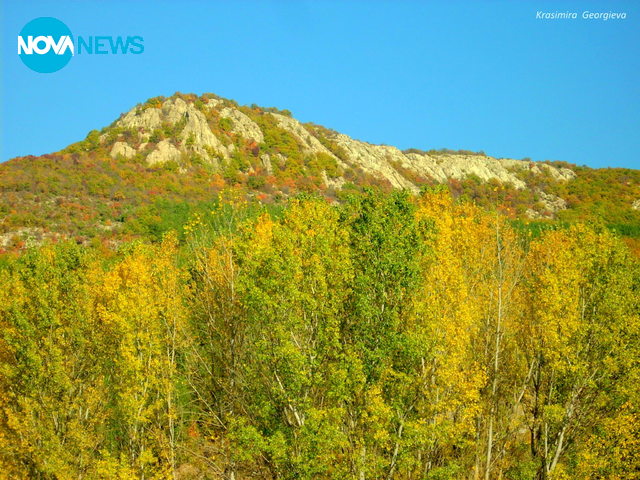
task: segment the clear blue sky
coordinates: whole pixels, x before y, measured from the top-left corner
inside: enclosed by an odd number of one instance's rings
[[[317,122],[368,142],[427,149],[444,147],[480,150],[502,157],[563,160],[595,167],[611,166],[640,167],[640,2],[454,1],[223,1],[2,1],[2,130],[0,161],[19,155],[50,153],[84,137],[90,129],[100,129],[141,101],[160,94],[212,92],[239,102],[290,109],[298,120]],[[139,55],[76,55],[66,67],[54,74],[38,74],[24,67],[16,53],[16,35],[29,20],[50,15],[64,21],[75,35],[143,35],[146,53]],[[626,11],[627,20],[535,20],[536,11]]]

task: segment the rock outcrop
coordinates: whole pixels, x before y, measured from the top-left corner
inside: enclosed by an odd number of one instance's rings
[[[163,163],[180,158],[180,153],[187,152],[198,154],[204,160],[215,163],[219,157],[228,159],[234,149],[233,145],[226,146],[212,131],[204,114],[195,107],[193,103],[187,102],[180,98],[173,98],[165,101],[160,108],[151,107],[145,108],[136,107],[115,123],[114,127],[138,131],[143,142],[138,149],[143,151],[154,133],[165,126],[181,126],[180,130],[177,134],[178,147],[171,148],[164,140],[157,143],[156,147],[147,155],[147,161],[150,165]],[[116,152],[131,152],[123,146],[119,146]]]
[[[126,158],[131,158],[136,155],[136,150],[124,142],[119,141],[114,143],[110,152],[111,157],[115,158],[119,156]]]
[[[237,109],[228,107],[220,108],[220,117],[229,119],[232,122],[231,131],[238,136],[256,141],[258,143],[262,143],[264,140],[264,136],[259,126],[246,115]]]
[[[402,151],[392,146],[369,144],[336,132],[324,131],[325,142],[320,141],[318,134],[292,117],[276,112],[264,112],[263,115],[271,115],[278,127],[294,137],[303,155],[323,154],[332,158],[342,170],[356,169],[387,182],[393,187],[418,191],[415,178],[431,179],[437,182],[445,182],[450,179],[463,180],[472,176],[484,182],[494,180],[521,190],[526,188],[525,175],[545,175],[556,181],[568,181],[576,175],[571,169],[536,162],[492,157],[486,155],[440,152]],[[138,131],[140,143],[132,146],[119,136],[110,148],[110,155],[130,158],[143,151],[150,166],[170,161],[179,161],[194,155],[214,165],[231,157],[236,147],[230,140],[212,129],[206,114],[211,114],[220,119],[227,119],[227,131],[237,138],[260,145],[264,142],[265,133],[257,123],[232,102],[210,97],[198,108],[194,103],[179,97],[173,97],[153,106],[136,107],[115,123],[115,127]],[[262,153],[259,158],[265,172],[272,173],[276,165],[281,165],[286,158],[274,158],[273,154]],[[566,207],[561,198],[541,197],[552,212]],[[168,127],[175,130],[175,138],[151,141],[154,133]],[[345,182],[345,178],[330,178],[323,172],[324,184],[339,189]],[[335,149],[326,148],[326,140],[340,148],[341,155],[335,155]]]
[[[182,155],[179,149],[173,145],[169,140],[163,140],[158,143],[156,147],[147,157],[147,162],[150,166],[165,163],[171,161],[179,161]]]
[[[542,204],[543,210],[539,211],[532,209],[527,209],[526,216],[532,219],[536,219],[553,217],[558,211],[566,210],[568,205],[566,201],[562,198],[539,189],[535,189],[535,193],[537,194],[539,203]]]

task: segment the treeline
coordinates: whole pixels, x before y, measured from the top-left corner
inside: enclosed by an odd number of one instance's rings
[[[191,218],[180,244],[171,233],[161,242],[124,244],[117,250],[57,243],[30,250],[0,263],[0,478],[61,479],[511,479],[640,479],[639,342],[640,268],[621,241],[609,231],[578,225],[531,234],[515,230],[503,215],[457,201],[440,190],[416,198],[403,193],[357,195],[336,207],[315,196],[291,200],[286,208],[271,211],[228,198],[212,211]]]

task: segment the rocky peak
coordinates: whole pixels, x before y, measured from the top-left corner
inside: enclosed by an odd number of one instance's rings
[[[235,148],[232,144],[226,145],[213,133],[203,112],[197,109],[193,102],[188,102],[179,97],[169,99],[157,105],[142,107],[137,107],[130,111],[114,124],[115,128],[127,131],[135,131],[139,133],[140,142],[138,146],[125,145],[121,142],[116,142],[111,150],[111,156],[122,155],[129,159],[138,152],[146,151],[147,162],[151,165],[165,163],[169,161],[178,161],[183,154],[194,153],[209,162],[214,163],[217,158],[228,158]],[[167,135],[174,137],[151,142],[155,133],[173,129],[172,134]]]
[[[261,168],[269,174],[286,164],[293,154],[265,143],[273,142],[273,136],[287,134],[295,143],[295,154],[305,158],[316,156],[333,163],[339,172],[355,171],[377,178],[393,187],[416,191],[420,188],[417,179],[428,179],[441,183],[452,179],[461,180],[474,177],[484,182],[495,181],[510,185],[517,189],[524,189],[527,185],[523,179],[523,175],[545,175],[556,181],[568,181],[576,175],[571,169],[529,161],[491,157],[470,152],[402,151],[392,146],[369,144],[323,128],[315,129],[281,112],[257,107],[241,107],[234,102],[210,95],[198,98],[192,95],[177,95],[168,99],[158,98],[136,107],[117,120],[101,138],[113,157],[140,158],[150,165],[159,165],[169,162],[185,163],[191,158],[209,164],[214,168],[221,168],[233,157],[249,149],[258,160],[249,169]],[[331,174],[325,169],[321,175],[324,183],[339,189],[346,181],[341,175]]]

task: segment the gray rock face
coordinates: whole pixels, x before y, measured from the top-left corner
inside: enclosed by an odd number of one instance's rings
[[[174,125],[184,123],[184,126],[177,136],[180,142],[179,152],[195,153],[205,160],[215,163],[218,157],[227,159],[233,151],[233,145],[227,146],[211,131],[204,114],[191,103],[186,102],[180,98],[166,100],[160,108],[134,109],[127,113],[123,118],[116,122],[116,127],[138,130],[142,139],[146,144],[154,130],[158,129],[167,124]],[[170,160],[175,160],[176,156],[174,150],[159,142],[157,146],[147,159],[148,164],[163,163]],[[165,154],[169,156],[165,158],[161,156]],[[120,151],[124,147],[119,147]]]
[[[555,195],[547,193],[541,190],[538,190],[538,194],[540,198],[546,209],[554,213],[561,210],[566,210],[567,206],[567,202],[563,199]]]
[[[503,183],[509,183],[518,189],[526,188],[526,184],[518,177],[517,172],[529,171],[540,176],[545,170],[556,180],[569,180],[575,176],[574,172],[568,169],[559,169],[549,165],[510,159],[501,159],[480,155],[443,154],[439,155],[419,154],[410,153],[406,155],[410,160],[407,166],[412,169],[429,176],[440,182],[444,182],[449,178],[454,178],[460,180],[472,175],[479,177],[482,181],[497,180]]]
[[[156,147],[147,157],[147,163],[151,166],[159,164],[163,164],[170,161],[179,161],[181,157],[181,151],[177,148],[168,140],[163,140],[158,143]]]
[[[537,188],[536,193],[538,195],[539,201],[544,207],[544,209],[548,212],[546,215],[530,208],[525,212],[528,217],[532,219],[538,219],[553,216],[556,212],[567,209],[568,203],[563,199],[555,195],[547,193]]]
[[[485,182],[492,179],[511,184],[518,189],[526,188],[526,184],[518,177],[517,172],[528,170],[535,175],[549,174],[554,180],[565,181],[574,178],[576,173],[566,168],[558,168],[550,165],[511,159],[500,159],[479,155],[439,154],[434,155],[413,153],[404,153],[396,147],[381,145],[375,145],[353,139],[343,134],[336,134],[332,139],[347,152],[349,165],[361,168],[366,173],[387,179],[394,188],[402,188],[417,191],[418,187],[398,171],[397,166],[410,170],[423,177],[430,177],[439,182],[445,182],[448,178],[463,179],[473,174]],[[333,156],[341,167],[346,165],[337,158],[314,137],[309,134],[301,123],[292,118],[276,114],[272,114],[277,118],[279,126],[296,136],[307,148],[309,152],[322,152]]]
[[[213,151],[224,158],[229,158],[235,147],[233,145],[225,146],[211,130],[203,113],[199,111],[190,103],[189,108],[179,119],[186,118],[186,124],[179,137],[182,141],[182,147],[189,147],[197,154],[206,160],[215,161],[215,155],[211,156],[209,152]]]
[[[246,115],[240,111],[236,109],[228,107],[225,107],[220,110],[220,116],[223,118],[229,118],[232,122],[232,127],[231,131],[242,138],[251,139],[261,144],[264,140],[264,136],[258,125]]]
[[[339,146],[346,152],[351,164],[360,168],[366,173],[387,179],[394,188],[408,189],[416,192],[419,188],[406,178],[394,167],[393,162],[402,162],[405,158],[404,154],[395,147],[379,145],[374,145],[354,140],[343,134],[337,134],[334,139]]]
[[[423,177],[430,177],[439,182],[445,182],[450,178],[461,180],[471,175],[475,175],[484,181],[497,180],[503,183],[509,183],[518,189],[525,189],[527,184],[518,177],[517,173],[528,170],[535,174],[541,174],[546,170],[554,179],[562,181],[569,180],[575,177],[575,173],[569,169],[560,169],[549,165],[510,159],[501,159],[480,155],[404,153],[395,147],[372,145],[354,140],[344,135],[337,135],[336,140],[348,153],[350,158],[369,174],[380,174],[389,180],[395,188],[407,188],[415,190],[415,186],[409,181],[400,175],[395,167],[397,165],[412,171]]]
[[[162,122],[162,110],[155,108],[148,108],[140,112],[136,108],[127,113],[123,118],[116,122],[116,126],[128,128],[140,128],[145,130],[148,134],[155,129],[161,126]]]
[[[558,181],[568,181],[576,176],[572,170],[545,164],[511,159],[500,159],[482,155],[469,155],[453,153],[405,153],[393,146],[375,145],[353,139],[344,134],[328,133],[328,138],[345,152],[339,159],[302,124],[294,118],[276,113],[267,113],[275,118],[277,125],[295,137],[306,154],[322,153],[331,156],[342,169],[357,168],[368,174],[388,181],[393,187],[417,191],[418,187],[412,179],[416,176],[442,182],[452,179],[461,180],[473,175],[484,181],[496,180],[519,189],[527,188],[521,174],[547,175]],[[217,166],[219,159],[229,159],[235,148],[227,138],[219,138],[211,129],[204,113],[193,104],[178,97],[166,100],[160,107],[135,108],[116,122],[116,126],[138,131],[142,142],[139,151],[144,149],[154,130],[171,125],[181,127],[173,143],[166,140],[159,142],[147,157],[147,164],[153,165],[183,158],[195,154]],[[264,142],[264,133],[257,123],[239,109],[220,99],[213,98],[207,100],[204,107],[214,110],[219,117],[229,119],[231,132],[238,137],[247,141]],[[130,158],[136,154],[135,148],[119,138],[111,149],[111,155]],[[266,172],[271,173],[287,159],[280,155],[262,154],[260,160]],[[541,194],[542,201],[551,212],[567,207],[563,199],[551,196],[545,197]],[[338,189],[345,183],[344,178],[329,178],[324,173],[323,178],[327,186]],[[632,207],[640,209],[640,200]]]
[[[260,156],[261,163],[265,170],[268,174],[272,174],[273,170],[270,157],[268,154],[264,154]]]
[[[136,154],[136,150],[124,142],[115,142],[110,152],[110,157],[115,158],[121,156],[125,158],[132,158]]]
[[[329,150],[321,144],[319,140],[310,134],[308,130],[298,121],[290,117],[279,114],[271,113],[269,114],[276,118],[278,126],[294,135],[299,141],[307,153],[325,153],[333,156]]]

